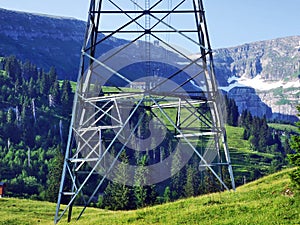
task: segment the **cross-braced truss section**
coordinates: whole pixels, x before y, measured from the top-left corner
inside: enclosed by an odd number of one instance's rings
[[[55,218],[56,224],[67,211],[71,220],[72,206],[77,202],[84,206],[78,218],[82,215],[87,206],[103,191],[107,181],[118,182],[131,186],[135,185],[135,175],[140,166],[139,159],[146,155],[148,160],[146,165],[147,169],[143,185],[156,184],[170,178],[188,164],[191,157],[198,157],[198,170],[210,172],[223,189],[235,189],[233,174],[226,139],[226,134],[222,119],[221,98],[218,92],[213,65],[212,52],[209,42],[202,0],[91,0],[90,4],[88,25],[81,57],[81,62],[70,127]],[[226,167],[231,183],[227,183],[223,180],[222,168]],[[119,171],[120,165],[126,172],[126,179],[120,177]],[[121,160],[121,156],[125,151],[128,157],[126,162]],[[179,157],[181,161],[174,166],[173,161]]]

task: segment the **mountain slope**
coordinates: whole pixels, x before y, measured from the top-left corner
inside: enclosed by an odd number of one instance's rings
[[[290,81],[297,80],[296,73],[299,73],[300,47],[300,36],[290,36],[292,37],[281,38],[270,40],[254,42],[234,47],[219,49],[215,50],[215,66],[224,68],[223,69],[224,78],[227,79],[233,76],[238,77],[248,78],[250,79],[260,75],[263,80],[268,81],[279,81],[283,80]]]
[[[23,61],[28,60],[47,70],[53,65],[56,67],[59,74],[65,76],[61,78],[69,79],[77,73],[79,64],[80,50],[83,42],[84,32],[86,26],[84,22],[70,18],[55,17],[28,13],[18,12],[8,10],[0,9],[0,31],[0,49],[1,55],[9,55],[14,54]]]
[[[261,116],[266,115],[269,119],[280,120],[297,121],[295,105],[299,104],[300,92],[300,83],[299,79],[300,69],[300,36],[293,36],[271,40],[255,42],[229,48],[217,49],[214,51],[215,67],[217,79],[221,87],[230,97],[235,99],[239,108],[240,113],[245,109],[250,110],[253,115]],[[47,70],[52,66],[56,67],[58,73],[59,79],[65,79],[76,80],[79,66],[80,51],[84,38],[86,23],[75,19],[33,14],[0,9],[0,56],[16,55],[20,59],[24,61],[28,59],[38,66]],[[127,43],[124,39],[111,38],[106,41],[97,54],[99,55],[117,46]],[[182,62],[182,58],[172,55],[172,62]],[[138,50],[135,52],[129,52],[132,58],[138,57]],[[159,51],[161,47],[153,47],[152,50],[157,52],[155,55],[160,55]],[[140,73],[136,73],[136,68],[132,68],[135,75]]]
[[[243,90],[252,88],[260,99],[265,105],[260,107],[258,103],[256,110],[252,109],[251,111],[260,116],[270,109],[272,109],[272,114],[267,113],[268,118],[296,121],[296,118],[283,117],[286,115],[297,115],[296,107],[299,103],[300,95],[300,36],[290,36],[292,37],[281,38],[270,40],[255,42],[225,49],[217,49],[214,54],[216,71],[221,88],[226,91],[237,101],[240,111],[246,108],[255,107],[255,101],[244,98],[242,94],[236,97],[235,93]],[[248,103],[249,105],[244,105]]]
[[[59,79],[77,80],[81,48],[83,44],[86,27],[86,22],[71,18],[21,12],[2,9],[0,7],[0,52],[1,56],[15,55],[20,59],[24,61],[29,60],[41,68],[48,70],[52,66],[56,67]],[[101,48],[100,52],[105,52],[115,47],[125,43],[124,40],[120,40],[112,38],[106,41],[105,45]],[[99,38],[104,36],[99,35]]]
[[[240,187],[234,192],[217,193],[198,197],[180,200],[176,202],[132,211],[119,211],[115,212],[93,208],[88,208],[79,221],[73,219],[70,224],[157,224],[241,224],[299,224],[300,220],[300,198],[299,193],[292,188],[288,174],[292,169],[288,169],[266,177]],[[53,224],[53,217],[55,210],[55,204],[53,203],[17,199],[1,198],[0,203],[2,208],[0,212],[0,224]],[[82,208],[74,206],[73,215],[77,215]],[[59,224],[68,224],[65,217]]]

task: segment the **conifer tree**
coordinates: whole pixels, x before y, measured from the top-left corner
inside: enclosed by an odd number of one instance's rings
[[[196,195],[196,189],[195,184],[196,186],[195,177],[195,171],[193,167],[189,165],[187,168],[186,177],[186,183],[184,187],[185,197],[191,197]]]
[[[181,155],[181,151],[176,151],[176,153],[175,153],[172,161],[171,170],[172,177],[171,178],[171,188],[172,199],[176,199],[180,198],[184,196],[184,188],[183,190],[184,182],[185,172],[183,167],[182,169],[178,171],[178,169],[180,167],[182,158]],[[170,153],[172,151],[170,148],[172,148],[172,146],[170,142],[169,144]],[[175,173],[175,171],[177,171],[179,172]]]
[[[28,91],[29,97],[36,98],[37,96],[37,94],[36,85],[33,77],[31,77],[28,85]]]
[[[18,129],[16,125],[16,116],[13,110],[11,109],[9,109],[6,116],[6,121],[4,122],[3,131],[3,135],[5,139],[9,139],[13,142],[16,143],[20,140],[19,136],[19,132]]]
[[[29,79],[31,71],[31,64],[29,60],[26,60],[24,64],[22,66],[22,73],[24,78]]]
[[[147,187],[145,186],[147,181],[147,172],[148,172],[146,167],[147,157],[145,154],[139,161],[137,169],[135,175],[134,179],[135,181],[134,191],[135,203],[137,207],[138,208],[146,206],[147,192]]]
[[[285,153],[283,145],[281,141],[278,133],[275,133],[274,136],[272,145],[273,143],[276,147],[276,151],[281,153],[282,156],[286,156],[286,151]]]
[[[227,95],[225,95],[226,113],[227,113],[226,118],[227,116],[227,121],[228,125],[233,126],[237,126],[238,124],[239,115],[238,108],[234,100],[230,98],[227,97]]]
[[[51,85],[51,82],[50,82],[48,74],[43,71],[41,73],[40,82],[39,80],[40,88],[40,94],[45,95],[43,96],[48,96]]]
[[[212,172],[208,169],[207,168],[204,174],[205,174],[204,180],[205,182],[205,192],[208,193],[212,193],[218,191],[216,178],[215,177]]]
[[[291,163],[292,164],[297,167],[290,175],[292,180],[296,185],[299,189],[300,187],[300,135],[293,135],[291,140],[290,143],[291,148],[296,152],[293,154],[289,154],[289,159]],[[296,122],[296,127],[297,125],[299,132],[300,130],[300,121]],[[298,105],[297,108],[298,112],[298,116],[300,116],[300,105]]]
[[[36,81],[38,77],[38,73],[36,65],[32,64],[29,60],[26,60],[24,64],[22,64],[22,74],[23,78],[26,78],[24,79],[29,80],[31,78]]]
[[[56,105],[60,104],[61,96],[59,84],[59,83],[56,79],[56,82],[55,80],[51,88],[50,89],[50,94],[53,100],[55,105]]]
[[[262,152],[265,152],[268,145],[271,141],[270,132],[269,128],[267,124],[267,122],[265,116],[263,119],[259,119],[259,125],[258,142],[258,150]]]
[[[62,85],[61,98],[61,104],[62,104],[66,114],[70,113],[72,108],[73,99],[72,88],[69,80],[64,80]]]
[[[293,152],[293,151],[291,148],[289,139],[290,140],[289,138],[285,138],[284,142],[283,143],[283,148],[285,153],[288,154],[292,154]]]
[[[21,80],[22,79],[21,74],[22,76],[22,72],[20,63],[17,59],[16,56],[12,55],[14,56],[8,56],[10,57],[6,58],[5,66],[5,70],[8,74],[10,78],[14,81],[18,80],[17,79]]]
[[[34,121],[32,115],[31,109],[29,101],[29,98],[26,98],[22,106],[21,117],[22,136],[22,140],[31,147],[35,146],[34,145],[35,132],[34,131]]]
[[[53,202],[56,202],[57,200],[60,184],[60,179],[61,177],[64,160],[64,158],[60,150],[60,146],[58,146],[53,150],[55,151],[55,155],[54,156],[51,160],[49,164],[49,172],[47,178],[47,182],[46,197],[45,195],[46,200]]]
[[[38,79],[38,70],[36,65],[32,64],[31,65],[31,76],[36,82]]]
[[[171,187],[167,186],[164,191],[163,198],[164,202],[167,203],[165,202],[170,202],[171,198],[171,193],[170,188]]]
[[[120,210],[131,209],[134,207],[133,202],[133,198],[132,189],[126,185],[126,183],[128,179],[128,175],[126,169],[126,165],[128,162],[128,158],[125,151],[123,151],[120,156],[120,161],[124,162],[120,164],[119,163],[117,170],[115,174],[115,182],[110,182],[105,190],[103,198],[103,206],[106,208],[116,210]]]
[[[52,86],[57,79],[57,75],[55,67],[51,67],[49,73],[48,72],[49,82],[51,85]]]

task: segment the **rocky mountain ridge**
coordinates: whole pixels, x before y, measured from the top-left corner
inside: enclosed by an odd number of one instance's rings
[[[299,78],[300,70],[300,36],[288,37],[250,43],[235,47],[219,49],[214,50],[214,58],[216,75],[221,89],[231,97],[235,99],[240,111],[248,109],[255,115],[261,116],[266,114],[268,118],[288,120],[296,120],[296,105],[299,104],[300,88]],[[76,80],[79,66],[80,51],[84,38],[86,23],[82,21],[70,18],[55,17],[46,15],[18,12],[2,9],[0,9],[0,56],[7,56],[12,54],[24,61],[28,59],[40,67],[48,69],[52,66],[56,67],[60,79],[66,79]],[[110,39],[100,51],[104,52],[127,42],[120,39]]]
[[[64,74],[65,78],[70,79],[78,70],[80,51],[83,41],[85,29],[85,22],[70,18],[55,17],[51,16],[28,13],[18,12],[4,9],[0,9],[0,41],[0,55],[5,56],[13,54],[22,60],[29,60],[31,61],[40,67],[47,69],[52,65],[56,67],[59,74]]]
[[[256,42],[235,47],[215,50],[214,54],[216,73],[222,89],[228,92],[228,96],[237,96],[231,92],[238,92],[233,89],[241,89],[245,90],[246,86],[254,89],[256,94],[266,106],[272,109],[272,116],[268,118],[287,120],[297,120],[287,115],[297,115],[296,105],[298,105],[300,101],[300,36],[291,36],[293,37],[280,38],[271,40]],[[244,97],[240,96],[239,98],[234,97],[238,105],[240,110],[246,108],[243,106],[248,100]],[[256,109],[257,115],[264,113],[266,109],[263,106]]]
[[[292,78],[294,74],[299,72],[300,50],[300,36],[292,36],[290,37],[280,38],[276,39],[256,42],[246,44],[235,47],[220,49],[215,50],[215,65],[224,71],[228,78],[232,76],[249,78],[253,78],[260,75],[263,80],[276,81]]]

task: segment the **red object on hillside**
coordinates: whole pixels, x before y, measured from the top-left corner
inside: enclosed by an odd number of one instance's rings
[[[6,183],[2,182],[0,182],[0,198],[4,196],[5,193]]]

